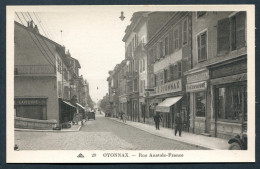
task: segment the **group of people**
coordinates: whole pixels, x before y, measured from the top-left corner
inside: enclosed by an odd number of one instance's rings
[[[175,119],[174,118],[175,126],[175,137],[178,132],[179,132],[179,136],[181,137],[182,129],[182,119],[179,112],[178,114],[177,112]],[[160,130],[159,127],[160,121],[162,121],[162,119],[158,112],[157,112],[155,116],[154,117],[155,126],[156,130]]]

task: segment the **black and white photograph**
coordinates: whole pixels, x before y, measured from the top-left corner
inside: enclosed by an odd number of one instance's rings
[[[255,56],[254,50],[255,10],[254,5],[185,5],[143,5],[133,6],[121,5],[61,6],[7,6],[7,13],[7,130],[7,162],[12,163],[78,162],[82,163],[113,162],[255,162]]]

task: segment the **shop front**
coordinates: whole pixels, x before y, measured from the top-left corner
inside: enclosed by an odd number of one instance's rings
[[[214,65],[210,67],[211,77],[210,84],[211,82],[212,101],[213,99],[212,107],[211,132],[215,137],[224,138],[228,139],[236,135],[246,132],[247,128],[247,65],[246,56],[242,56],[237,60],[227,64],[222,64]]]
[[[38,97],[36,98],[16,98],[14,99],[15,103],[15,116],[18,117],[26,118],[30,119],[47,120],[47,98],[43,97]]]
[[[207,89],[209,76],[209,72],[208,69],[204,68],[189,73],[187,76],[186,93],[189,94],[190,98],[189,100],[190,104],[190,115],[189,119],[190,123],[190,132],[198,134],[207,133],[211,132],[210,131],[210,114],[208,110]]]
[[[157,105],[155,109],[156,113],[158,112],[161,115],[162,119],[162,126],[168,128],[174,128],[175,124],[174,120],[177,113],[180,113],[181,117],[182,117],[184,126],[184,130],[188,129],[187,124],[188,112],[186,108],[187,106],[187,98],[183,91],[182,90],[182,79],[179,79],[174,81],[166,83],[162,85],[155,87],[155,92],[154,94],[156,99],[161,99],[162,101]]]
[[[65,101],[60,99],[60,105],[61,105],[60,109],[61,107],[60,112],[61,115],[60,120],[61,118],[60,122],[62,123],[66,123],[70,121],[73,121],[74,114],[76,113],[76,107],[70,103],[71,102]]]

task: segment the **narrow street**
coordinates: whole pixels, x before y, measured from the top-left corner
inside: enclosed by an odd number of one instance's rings
[[[167,139],[156,136],[130,126],[112,120],[103,116],[97,116],[95,120],[91,120],[86,122],[79,132],[33,132],[15,131],[15,143],[19,145],[19,150],[187,150],[192,150],[199,149],[193,146]]]

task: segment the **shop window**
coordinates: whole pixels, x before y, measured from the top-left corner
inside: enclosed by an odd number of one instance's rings
[[[236,121],[242,121],[242,117],[246,122],[247,118],[247,94],[246,87],[244,86],[229,86],[225,87],[221,87],[216,89],[216,110],[218,118],[221,119]]]
[[[207,33],[206,31],[202,33],[197,36],[197,42],[198,58],[198,62],[201,62],[206,60],[207,58]]]
[[[205,117],[206,107],[206,101],[205,92],[198,92],[196,93],[195,94],[195,100],[196,116],[199,117]]]

